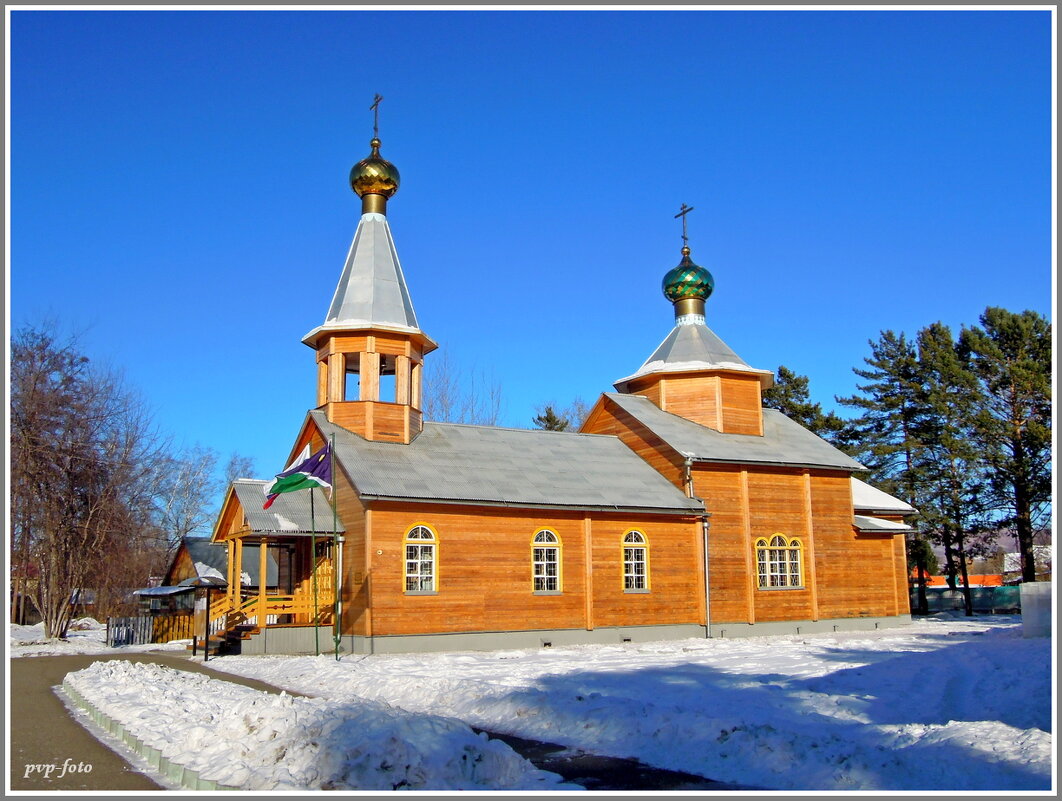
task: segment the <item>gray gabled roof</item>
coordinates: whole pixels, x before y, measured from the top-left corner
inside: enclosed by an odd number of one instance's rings
[[[312,342],[321,331],[355,329],[372,327],[414,332],[420,332],[409,291],[406,284],[386,217],[378,213],[366,213],[361,217],[329,309],[323,324],[304,337],[303,342]]]
[[[336,457],[364,500],[378,499],[524,507],[556,507],[672,513],[703,512],[703,503],[686,496],[614,436],[428,422],[410,445],[370,441],[328,422],[323,412],[311,411],[310,415],[326,438],[334,433]]]
[[[730,370],[757,374],[766,387],[773,383],[773,372],[751,367],[717,336],[698,315],[698,322],[679,322],[653,353],[634,374],[618,381],[614,385],[617,390],[623,391],[631,380],[644,375],[666,372],[680,372],[714,370]]]
[[[763,435],[725,434],[662,410],[649,400],[641,396],[606,392],[605,397],[634,417],[673,449],[698,461],[730,463],[756,463],[798,467],[815,467],[855,471],[866,470],[863,465],[776,410],[763,408]]]
[[[243,509],[249,528],[256,534],[285,533],[333,533],[333,517],[330,502],[323,489],[316,488],[280,494],[267,511],[262,508],[266,500],[264,489],[271,481],[251,479],[237,479],[233,484],[233,489]],[[336,519],[336,532],[345,532],[342,522]],[[311,493],[313,501],[311,510]]]

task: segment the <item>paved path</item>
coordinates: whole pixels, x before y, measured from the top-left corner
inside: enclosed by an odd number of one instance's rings
[[[180,670],[203,673],[211,677],[277,694],[280,688],[233,674],[216,672],[202,665],[200,657],[194,660],[178,651],[129,654],[25,657],[9,659],[10,687],[11,789],[18,790],[101,790],[147,791],[165,789],[101,743],[73,718],[53,688],[61,683],[67,673],[85,668],[95,661],[114,659],[161,664]],[[593,790],[723,790],[748,789],[716,782],[697,776],[654,768],[635,761],[589,755],[555,745],[487,732],[489,736],[500,738],[539,768],[560,774],[565,780]],[[76,770],[80,766],[91,766],[90,771]]]
[[[199,672],[262,690],[280,692],[270,685],[236,676],[216,673],[178,652],[159,652],[132,654],[22,657],[9,659],[11,689],[9,698],[11,747],[10,770],[11,790],[164,790],[150,778],[132,768],[126,761],[100,742],[72,717],[52,687],[61,684],[67,673],[83,669],[96,661],[114,659],[161,664],[178,669]],[[91,766],[90,772],[64,771],[63,764]],[[51,771],[29,766],[55,766]]]

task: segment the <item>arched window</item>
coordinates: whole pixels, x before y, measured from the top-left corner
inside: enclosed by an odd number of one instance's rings
[[[410,593],[436,592],[437,588],[437,539],[434,532],[425,525],[416,525],[405,536],[405,592]]]
[[[624,592],[649,592],[648,542],[643,532],[631,530],[625,534],[623,540],[623,556]]]
[[[556,534],[548,530],[541,530],[535,534],[532,543],[532,569],[533,589],[534,593],[559,593],[561,589],[560,543]]]
[[[802,560],[802,542],[796,538],[789,538],[778,534],[769,539],[760,537],[755,543],[757,562],[758,584],[759,588],[795,587],[803,587]]]

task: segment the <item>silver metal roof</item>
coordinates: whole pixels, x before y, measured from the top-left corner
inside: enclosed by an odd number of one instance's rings
[[[856,511],[901,514],[913,514],[917,512],[915,508],[906,502],[854,477],[851,478],[853,504]]]
[[[765,387],[773,384],[773,371],[752,368],[728,346],[703,322],[703,318],[698,315],[697,322],[679,322],[641,367],[632,375],[615,382],[615,388],[622,391],[632,379],[645,375],[664,372],[677,372],[711,370],[730,370],[758,374]]]
[[[151,597],[158,596],[166,596],[194,591],[194,587],[186,585],[167,585],[135,590],[132,595]]]
[[[419,326],[386,217],[378,213],[366,213],[361,216],[324,324],[306,335],[304,341],[312,339],[322,330],[382,327],[405,331],[419,331]]]
[[[866,469],[863,465],[776,410],[763,408],[763,436],[723,433],[662,410],[649,400],[641,396],[606,392],[605,397],[619,406],[652,431],[674,450],[700,461],[731,463],[758,463],[799,467],[818,467],[853,471]]]
[[[309,413],[325,437],[335,434],[336,457],[363,498],[535,507],[561,507],[656,512],[703,512],[703,504],[686,496],[614,436],[425,422],[424,429],[409,445],[369,441],[327,421],[323,413],[313,410]]]
[[[333,530],[333,517],[330,502],[324,490],[316,488],[280,494],[267,511],[262,508],[266,500],[265,488],[271,481],[249,479],[237,479],[232,486],[243,509],[249,527],[255,534],[286,533],[308,533],[313,532],[331,534]],[[336,519],[336,529],[340,534],[345,531],[341,520]],[[311,520],[311,493],[313,497],[313,515]]]

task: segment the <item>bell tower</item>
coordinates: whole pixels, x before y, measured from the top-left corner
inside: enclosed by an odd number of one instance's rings
[[[686,232],[686,214],[694,209],[683,204],[677,217],[682,217],[683,231],[680,263],[665,274],[661,285],[664,295],[674,305],[675,327],[636,373],[613,384],[619,392],[641,395],[649,399],[662,409],[721,432],[763,436],[761,389],[773,385],[773,372],[750,367],[705,324],[706,301],[714,289],[714,278],[709,271],[693,262]]]
[[[350,172],[350,186],[361,199],[362,213],[325,321],[301,340],[315,350],[317,366],[317,408],[324,410],[328,420],[369,440],[408,443],[422,430],[422,368],[424,356],[438,346],[420,330],[386,216],[387,201],[398,191],[400,176],[394,165],[382,158],[376,124],[370,154],[355,165]],[[371,108],[376,113],[381,96],[377,95]]]

